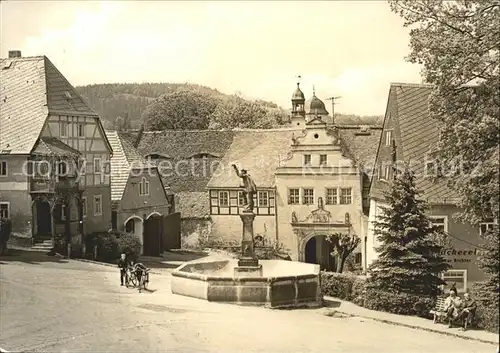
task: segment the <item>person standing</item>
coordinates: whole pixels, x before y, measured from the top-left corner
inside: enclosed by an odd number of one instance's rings
[[[120,274],[121,286],[123,286],[126,275],[127,267],[128,267],[128,263],[126,258],[126,254],[122,253],[120,258],[118,261],[118,266],[120,270]]]

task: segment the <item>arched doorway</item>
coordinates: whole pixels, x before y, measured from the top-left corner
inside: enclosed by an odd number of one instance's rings
[[[147,216],[144,225],[144,238],[143,249],[144,255],[153,256],[159,256],[163,251],[162,245],[163,231],[163,217],[157,212],[153,212]]]
[[[317,254],[316,237],[312,237],[306,244],[305,249],[305,262],[308,263],[316,264],[317,258]]]
[[[140,241],[143,246],[141,250],[141,254],[142,254],[144,246],[143,231],[143,220],[139,217],[134,215],[127,219],[124,224],[125,228],[125,232],[132,234],[138,237]]]
[[[33,229],[34,239],[37,241],[47,240],[52,238],[52,224],[51,207],[50,203],[46,200],[40,199],[36,199],[33,203]]]
[[[330,254],[333,252],[333,245],[328,239],[325,235],[314,235],[309,238],[305,243],[304,250],[304,262],[309,263],[319,264],[322,270],[326,270],[333,271],[336,269],[336,261],[335,257]]]

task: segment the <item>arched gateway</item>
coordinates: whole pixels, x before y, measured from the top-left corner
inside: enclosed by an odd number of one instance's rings
[[[335,259],[330,254],[333,250],[332,243],[327,240],[328,237],[336,233],[342,233],[349,234],[353,230],[347,213],[342,221],[333,220],[330,212],[324,209],[322,197],[318,198],[318,208],[310,213],[308,217],[301,221],[297,219],[295,213],[292,213],[292,220],[291,224],[297,240],[297,246],[298,260],[304,262],[321,264],[322,269],[335,269]]]

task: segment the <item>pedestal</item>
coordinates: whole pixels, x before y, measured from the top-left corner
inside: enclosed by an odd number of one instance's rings
[[[262,266],[258,264],[258,260],[254,253],[253,226],[255,215],[252,211],[243,211],[240,215],[243,225],[242,232],[241,251],[241,255],[238,261],[238,265],[234,271],[235,276],[239,277],[244,276],[262,276]]]

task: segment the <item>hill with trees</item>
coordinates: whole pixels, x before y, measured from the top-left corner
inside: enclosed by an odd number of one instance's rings
[[[137,129],[144,121],[146,129],[150,130],[165,129],[209,129],[232,128],[269,128],[281,126],[287,123],[289,112],[272,102],[261,100],[253,100],[245,99],[238,95],[228,95],[211,88],[199,85],[186,83],[133,83],[129,84],[115,83],[113,84],[98,84],[76,87],[77,91],[102,118],[105,128],[113,129]],[[364,117],[353,115],[336,114],[336,121],[340,124],[380,124],[383,119],[379,116]]]

